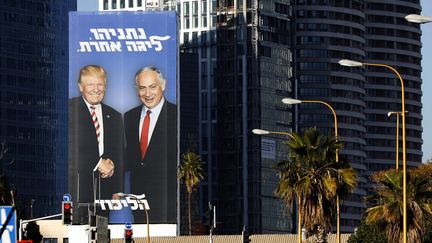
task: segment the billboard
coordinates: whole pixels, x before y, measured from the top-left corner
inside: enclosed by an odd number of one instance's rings
[[[149,215],[151,223],[176,223],[176,190],[177,144],[177,57],[178,53],[177,36],[177,18],[175,12],[70,12],[69,19],[69,169],[68,177],[69,191],[74,202],[74,223],[86,224],[88,213],[94,211],[94,201],[113,202],[117,209],[110,212],[97,207],[100,214],[110,217],[110,223],[144,222],[144,212],[121,202],[134,202],[134,195],[145,196],[150,208]]]

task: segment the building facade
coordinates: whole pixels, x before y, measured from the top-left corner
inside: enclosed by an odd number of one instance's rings
[[[216,120],[214,132],[211,137],[215,146],[213,150],[214,156],[213,200],[220,208],[221,231],[225,233],[236,234],[244,225],[248,225],[250,231],[256,234],[286,232],[292,228],[286,206],[274,193],[278,180],[276,172],[272,167],[274,163],[287,157],[282,142],[287,137],[260,137],[250,132],[255,128],[262,128],[274,131],[290,132],[292,125],[292,111],[281,103],[282,99],[291,95],[292,59],[290,41],[291,36],[290,9],[291,0],[278,1],[218,1],[216,29],[216,62],[215,81],[212,86],[217,96],[212,97],[217,99],[215,112]]]
[[[16,191],[15,197],[21,218],[25,218],[34,217],[60,213],[62,196],[67,190],[67,133],[68,38],[68,12],[77,9],[74,1],[57,2],[42,0],[31,1],[0,1],[0,8],[0,71],[0,140],[8,150],[1,164],[2,172]]]
[[[340,66],[338,60],[347,59],[368,63],[387,64],[397,69],[405,79],[405,91],[407,115],[407,156],[408,166],[418,166],[421,162],[421,132],[421,68],[420,64],[421,56],[420,28],[418,24],[410,24],[404,18],[407,14],[420,13],[421,7],[418,0],[396,1],[370,1],[358,0],[346,1],[324,0],[319,1],[305,0],[298,0],[294,6],[295,22],[295,75],[297,83],[297,98],[308,100],[322,100],[330,103],[337,112],[339,125],[339,138],[344,144],[344,148],[340,152],[359,173],[359,183],[355,192],[344,202],[341,211],[341,232],[352,232],[360,222],[364,211],[363,198],[371,187],[369,177],[373,172],[395,167],[396,144],[396,117],[388,117],[388,112],[401,112],[401,93],[399,78],[391,71],[382,67],[352,68]],[[297,122],[300,132],[312,126],[316,126],[324,133],[333,134],[334,125],[331,112],[318,104],[305,104],[298,107]]]
[[[290,28],[290,1],[232,1],[202,0],[160,1],[158,9],[142,5],[144,1],[99,0],[100,11],[122,10],[138,11],[176,9],[179,15],[180,48],[182,52],[197,53],[199,62],[196,68],[199,73],[199,77],[195,84],[198,88],[198,147],[206,168],[206,179],[200,186],[199,209],[202,220],[210,202],[216,206],[218,224],[215,232],[234,234],[240,232],[244,225],[248,225],[250,230],[255,233],[263,233],[286,232],[291,226],[286,207],[273,193],[278,179],[272,167],[273,163],[286,155],[280,142],[285,138],[262,138],[252,134],[251,129],[262,127],[277,131],[290,131],[292,124],[291,110],[281,104],[280,100],[291,93],[291,66],[292,56],[289,48]],[[268,148],[269,152],[261,152],[262,147]]]

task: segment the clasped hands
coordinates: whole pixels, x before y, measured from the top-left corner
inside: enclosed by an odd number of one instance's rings
[[[98,167],[98,171],[100,172],[102,178],[108,178],[112,176],[114,172],[114,164],[112,160],[110,159],[102,159],[102,160]]]

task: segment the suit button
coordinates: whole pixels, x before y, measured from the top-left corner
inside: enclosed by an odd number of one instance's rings
[[[141,162],[140,165],[143,166],[145,164]]]

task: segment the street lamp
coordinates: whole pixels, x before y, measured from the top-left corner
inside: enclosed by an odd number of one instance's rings
[[[257,135],[267,135],[271,134],[284,135],[288,136],[293,139],[295,139],[292,134],[291,134],[287,132],[279,132],[271,131],[260,129],[253,129],[252,132]]]
[[[284,104],[293,105],[304,103],[318,103],[322,104],[326,106],[330,109],[333,114],[334,118],[334,134],[335,132],[336,143],[338,140],[338,125],[336,112],[332,106],[326,102],[319,100],[301,100],[289,98],[285,98],[281,100]],[[337,236],[336,234],[337,239],[337,243],[340,243],[340,206],[339,197],[340,196],[336,195],[337,216],[337,227],[336,225],[337,232]],[[339,154],[337,148],[336,150],[336,162],[340,161],[339,160]]]
[[[401,112],[393,111],[391,111],[387,113],[388,117],[393,116],[391,115],[396,115],[397,119],[396,128],[396,170],[398,170],[399,164],[399,117],[401,114]],[[404,111],[407,112],[409,111]]]
[[[268,135],[272,134],[281,135],[285,135],[291,138],[291,139],[295,139],[293,135],[291,133],[285,132],[279,132],[271,131],[260,129],[253,129],[252,132],[257,135]],[[298,243],[301,243],[302,241],[301,219],[300,208],[300,198],[301,197],[297,196],[298,200],[298,228],[297,235]]]
[[[415,14],[412,14],[405,16],[405,19],[409,22],[421,24],[426,23],[432,22],[432,17],[419,15]]]
[[[401,98],[402,108],[401,112],[402,120],[402,136],[403,158],[403,243],[407,243],[407,200],[406,183],[407,185],[406,176],[406,169],[407,165],[406,156],[406,134],[405,103],[404,86],[404,82],[399,72],[391,66],[383,64],[367,63],[363,63],[345,59],[339,61],[339,64],[343,66],[354,67],[369,66],[373,66],[384,67],[391,70],[396,74],[400,81],[401,87]]]

